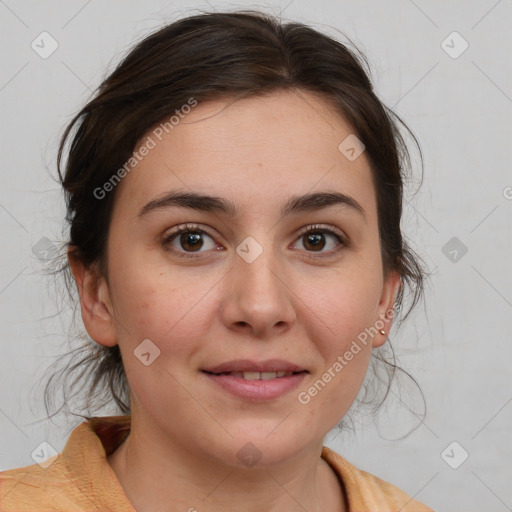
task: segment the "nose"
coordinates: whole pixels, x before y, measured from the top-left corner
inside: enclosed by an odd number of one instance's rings
[[[222,319],[227,328],[259,338],[266,339],[289,330],[295,320],[296,316],[294,305],[295,298],[290,281],[290,275],[275,256],[274,251],[266,248],[254,261],[250,262],[237,254],[234,257],[233,267],[226,277],[223,284]]]

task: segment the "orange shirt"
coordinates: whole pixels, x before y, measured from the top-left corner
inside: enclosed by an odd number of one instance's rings
[[[8,512],[136,512],[126,496],[120,483],[107,460],[107,456],[114,451],[130,432],[130,415],[122,416],[96,417],[82,423],[72,431],[62,452],[42,463],[0,472],[0,512]],[[343,484],[347,495],[349,512],[434,512],[430,508],[415,500],[394,486],[364,471],[358,469],[338,454],[324,446],[321,455],[334,470]]]

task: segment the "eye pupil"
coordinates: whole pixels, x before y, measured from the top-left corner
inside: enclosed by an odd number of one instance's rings
[[[183,248],[196,250],[201,248],[202,246],[201,234],[197,233],[186,232],[181,234],[181,238],[180,242],[181,242]],[[200,246],[197,242],[201,242]]]
[[[322,234],[318,233],[311,233],[307,235],[307,244],[311,244],[311,245],[315,250],[322,249],[325,247],[325,239]]]

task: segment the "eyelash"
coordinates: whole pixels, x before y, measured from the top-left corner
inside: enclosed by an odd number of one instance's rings
[[[302,237],[311,233],[326,233],[335,237],[340,244],[339,248],[316,255],[312,254],[312,258],[320,258],[328,256],[331,256],[349,245],[344,236],[339,232],[327,227],[317,224],[305,227],[299,234],[297,240],[298,240]],[[180,226],[170,234],[164,238],[162,245],[166,248],[168,248],[170,243],[178,236],[183,233],[189,232],[194,233],[205,234],[214,239],[213,235],[207,231],[194,224],[185,224]],[[179,251],[170,246],[169,250],[182,257],[187,258],[197,258],[202,256],[203,252],[189,253],[185,251]]]

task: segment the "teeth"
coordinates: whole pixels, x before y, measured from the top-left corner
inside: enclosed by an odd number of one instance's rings
[[[293,375],[293,372],[278,371],[280,372],[232,372],[231,375],[243,378],[247,380],[271,380],[277,378]]]
[[[218,375],[228,375],[239,378],[242,378],[246,380],[271,380],[284,377],[293,376],[294,372],[279,371],[275,372],[268,372],[236,371],[231,372],[225,372]]]
[[[257,380],[261,378],[261,374],[258,372],[243,372],[243,378],[247,380]]]

